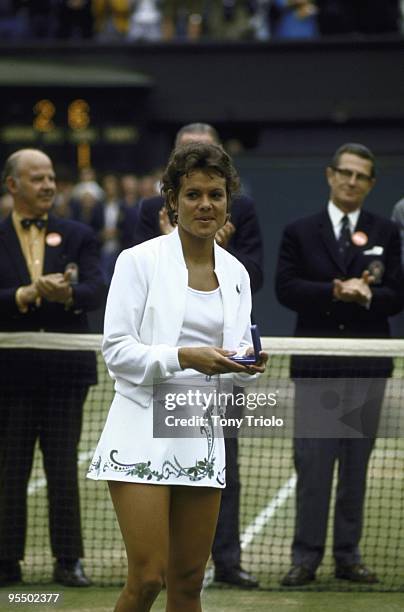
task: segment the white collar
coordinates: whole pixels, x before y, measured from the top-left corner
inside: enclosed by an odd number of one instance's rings
[[[335,233],[339,233],[341,225],[341,221],[346,213],[342,211],[330,200],[328,203],[328,208],[327,208],[330,219]],[[360,208],[356,210],[347,214],[351,231],[354,231],[357,224],[361,210]]]

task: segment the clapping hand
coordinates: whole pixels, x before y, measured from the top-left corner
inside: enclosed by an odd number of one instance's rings
[[[347,302],[355,302],[361,305],[368,305],[372,297],[372,292],[369,285],[374,282],[374,277],[370,274],[368,270],[365,270],[360,278],[356,278],[356,277],[343,281],[339,279],[334,279],[333,295],[336,300]]]
[[[159,214],[159,223],[160,231],[162,235],[165,235],[170,233],[175,229],[170,220],[168,215],[167,208],[164,206],[160,209]]]
[[[215,237],[216,243],[225,249],[227,249],[229,241],[232,236],[236,230],[235,226],[229,221],[227,221],[224,226],[217,231]]]
[[[56,273],[44,275],[38,278],[35,284],[36,289],[39,296],[49,301],[62,303],[66,304],[72,297],[72,289],[70,283],[70,274],[68,270],[65,274],[60,273]]]

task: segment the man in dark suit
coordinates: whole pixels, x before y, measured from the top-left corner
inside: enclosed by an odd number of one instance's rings
[[[339,148],[326,172],[331,192],[327,210],[295,222],[286,227],[281,243],[276,278],[276,292],[280,302],[297,313],[295,336],[347,338],[386,338],[390,336],[388,318],[402,309],[404,284],[400,266],[400,242],[397,229],[391,221],[362,210],[363,202],[375,183],[374,156],[364,145],[349,143]],[[374,443],[386,380],[391,374],[393,365],[391,358],[293,356],[291,363],[291,376],[295,381],[295,424],[294,457],[297,476],[295,532],[292,547],[292,567],[281,582],[285,586],[299,586],[311,582],[323,557],[335,461],[339,464],[335,511],[333,552],[336,565],[336,577],[362,583],[377,583],[377,575],[362,563],[359,549],[365,495],[367,466]],[[327,429],[327,421],[333,418],[330,408],[341,410],[342,420]],[[358,388],[361,393],[360,406],[352,405],[352,396],[358,397]],[[345,388],[345,396],[339,392]]]
[[[226,487],[223,491],[217,528],[212,551],[212,555],[215,566],[215,580],[243,588],[254,588],[258,586],[258,581],[241,567],[241,553],[239,531],[239,509],[240,487],[238,463],[238,441],[236,437],[225,438],[226,458]],[[263,249],[260,228],[254,204],[251,198],[244,196],[237,196],[232,199],[231,218],[216,234],[216,242],[241,261],[249,273],[252,292],[259,291],[263,282],[263,271],[262,267]],[[161,196],[139,202],[139,215],[135,233],[135,245],[160,235],[170,233],[174,228],[171,224]],[[177,134],[175,145],[191,142],[221,143],[216,130],[208,124],[194,123],[182,127]]]
[[[55,559],[54,580],[68,586],[87,586],[91,583],[84,573],[80,560],[83,555],[77,475],[77,449],[81,430],[82,410],[89,386],[97,382],[95,353],[91,352],[24,349],[4,350],[0,351],[1,366],[0,413],[0,586],[21,582],[20,561],[24,555],[27,509],[27,487],[32,465],[35,442],[39,439],[47,479],[51,546]],[[39,331],[70,333],[88,332],[86,311],[97,308],[105,293],[96,240],[92,230],[79,223],[54,217],[50,213],[55,195],[55,176],[51,160],[43,152],[33,149],[23,149],[12,154],[5,163],[4,182],[14,201],[12,213],[0,225],[0,330],[4,332]]]

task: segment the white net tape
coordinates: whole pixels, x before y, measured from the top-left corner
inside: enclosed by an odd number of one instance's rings
[[[404,357],[404,340],[380,339],[364,339],[308,338],[273,337],[262,337],[262,347],[271,355],[289,355],[293,354],[308,355],[343,356]],[[102,335],[94,334],[73,334],[38,332],[17,332],[13,333],[0,333],[0,348],[31,348],[47,350],[93,350],[97,351],[101,350]]]

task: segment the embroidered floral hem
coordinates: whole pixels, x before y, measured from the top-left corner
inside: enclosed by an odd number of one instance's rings
[[[223,487],[225,483],[224,467],[220,471],[215,469],[216,458],[214,457],[196,461],[195,465],[189,467],[185,467],[180,464],[175,456],[172,461],[165,460],[160,469],[154,469],[151,461],[128,464],[121,463],[116,459],[118,451],[112,450],[108,459],[102,463],[101,455],[91,463],[88,473],[88,477],[93,477],[97,479],[115,479],[117,474],[125,476],[125,480],[129,480],[132,476],[134,481],[159,482],[163,483],[172,478],[182,480],[184,485],[188,482],[192,484],[208,479],[212,482],[211,486],[218,486]]]

